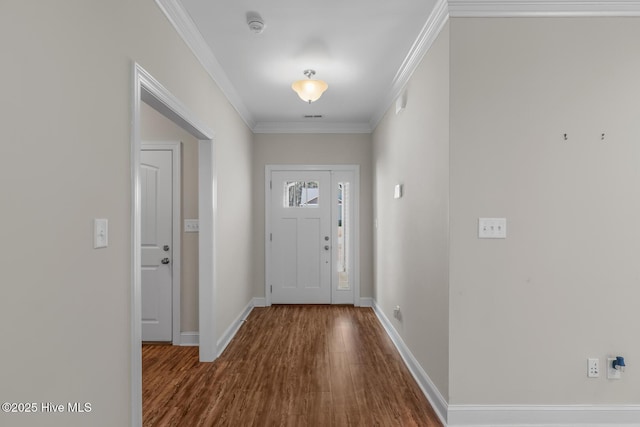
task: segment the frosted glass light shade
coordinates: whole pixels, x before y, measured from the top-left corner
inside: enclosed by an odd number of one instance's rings
[[[297,81],[292,84],[292,88],[298,95],[303,101],[311,103],[319,99],[328,87],[327,83],[321,80],[306,79]]]

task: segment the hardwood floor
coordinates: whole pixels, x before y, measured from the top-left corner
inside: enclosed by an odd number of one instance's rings
[[[343,306],[272,306],[265,308],[254,308],[238,333],[222,355],[214,363],[198,363],[198,347],[184,347],[143,345],[143,426],[320,426],[442,426],[439,420],[403,363],[397,351],[379,323],[372,309]]]

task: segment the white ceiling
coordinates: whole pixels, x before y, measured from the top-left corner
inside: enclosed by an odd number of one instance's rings
[[[158,5],[251,129],[255,132],[370,132],[397,96],[449,17],[549,17],[640,16],[640,0],[327,0],[155,0]],[[316,70],[316,78],[327,81],[329,88],[318,101],[308,104],[299,99],[290,87],[293,81],[304,78],[303,71],[310,68]],[[259,12],[267,26],[262,34],[252,34],[247,25],[246,12]],[[307,119],[304,115],[323,115],[322,119]]]
[[[271,0],[267,1],[249,0],[180,0],[181,4],[206,42],[242,106],[237,108],[253,128],[278,130],[314,128],[369,131],[380,109],[386,108],[395,77],[429,17],[436,0]],[[310,68],[316,70],[316,78],[327,81],[329,88],[319,100],[311,104],[303,102],[291,88],[292,81],[304,78],[303,71]],[[259,12],[267,26],[262,34],[252,33],[247,26],[246,15],[250,11]],[[307,119],[303,115],[323,115],[321,119]]]

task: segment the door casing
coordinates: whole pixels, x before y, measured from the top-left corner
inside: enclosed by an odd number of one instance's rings
[[[131,426],[142,426],[142,369],[141,334],[141,258],[140,254],[141,236],[140,164],[141,136],[140,103],[144,102],[184,129],[199,140],[198,164],[199,222],[199,357],[201,362],[208,362],[216,359],[217,351],[215,305],[216,285],[215,277],[216,221],[217,186],[216,165],[216,145],[214,139],[214,132],[189,110],[170,92],[140,65],[132,62],[132,114],[130,162],[131,166],[131,340]]]
[[[360,175],[359,170],[359,165],[348,164],[344,165],[296,165],[289,164],[287,165],[266,165],[265,170],[265,285],[265,299],[267,307],[272,304],[271,299],[270,285],[271,271],[271,257],[270,232],[271,222],[271,197],[269,197],[271,176],[273,171],[326,171],[335,172],[353,172],[353,197],[352,201],[353,215],[355,225],[352,230],[353,258],[353,302],[354,306],[360,306],[360,247],[360,234],[359,225],[360,221],[359,202],[359,179]],[[335,222],[332,217],[332,228],[331,233],[334,235]],[[332,279],[331,287],[332,289],[332,301],[335,284]],[[332,253],[333,261],[337,257]]]

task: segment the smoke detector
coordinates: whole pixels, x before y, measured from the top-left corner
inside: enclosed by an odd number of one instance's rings
[[[256,34],[260,34],[264,31],[265,25],[263,20],[259,13],[251,11],[252,12],[247,12],[246,16],[247,20],[247,24],[252,32]]]

